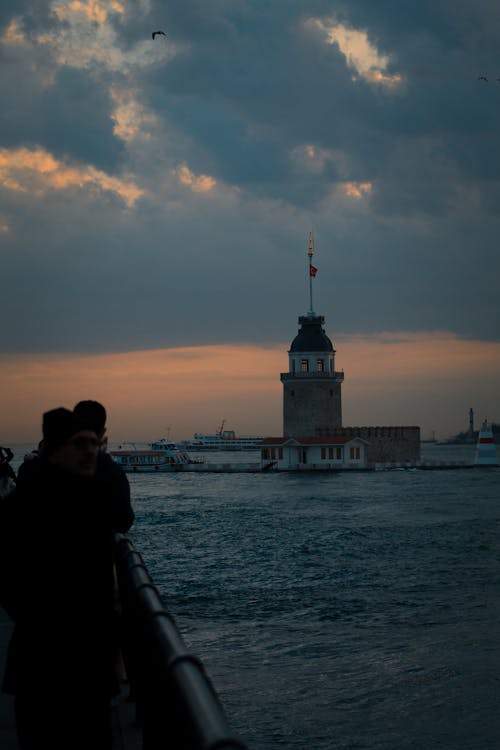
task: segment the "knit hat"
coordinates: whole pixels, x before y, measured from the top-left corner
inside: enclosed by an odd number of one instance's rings
[[[85,400],[77,403],[73,410],[77,416],[85,420],[98,435],[104,433],[107,415],[105,408],[101,403],[94,400]]]
[[[43,450],[46,455],[50,454],[74,435],[82,430],[91,429],[87,423],[71,411],[65,408],[61,407],[49,411],[43,414],[43,421],[42,425],[43,435]]]

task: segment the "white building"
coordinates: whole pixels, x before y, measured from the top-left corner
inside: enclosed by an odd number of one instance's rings
[[[369,442],[359,437],[345,436],[331,436],[327,437],[272,437],[264,438],[261,444],[261,469],[294,470],[325,470],[358,469],[366,467],[366,460],[365,449]]]

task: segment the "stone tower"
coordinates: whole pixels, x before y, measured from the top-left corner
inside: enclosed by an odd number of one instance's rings
[[[317,270],[312,264],[313,246],[312,231],[309,238],[310,310],[306,316],[300,316],[298,321],[301,326],[291,345],[289,352],[289,371],[280,375],[283,386],[283,436],[288,437],[312,437],[332,434],[333,430],[342,427],[341,387],[345,374],[335,371],[335,350],[324,329],[324,317],[314,314],[312,300],[312,279],[316,276]]]

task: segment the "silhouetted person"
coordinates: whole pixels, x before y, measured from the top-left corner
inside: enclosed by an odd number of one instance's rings
[[[106,424],[107,414],[104,406],[99,402],[92,400],[79,401],[74,408],[73,412],[89,426],[96,434],[99,440],[99,452],[97,462],[96,479],[104,484],[104,490],[108,496],[108,500],[112,507],[113,519],[113,531],[125,533],[132,525],[134,520],[134,515],[131,503],[129,482],[125,472],[111,457],[106,451]],[[44,439],[38,443],[38,448],[25,455],[23,463],[19,467],[17,474],[18,481],[24,479],[26,473],[37,471],[38,461],[43,456],[44,448]]]
[[[15,488],[16,480],[16,475],[10,464],[14,454],[10,448],[0,447],[0,498],[8,495]]]
[[[106,427],[107,413],[105,408],[100,402],[93,400],[82,400],[77,403],[73,409],[74,413],[84,420],[94,428],[101,441],[101,450],[106,450]]]
[[[125,532],[130,528],[134,520],[134,515],[131,504],[129,482],[125,472],[111,457],[106,451],[107,442],[106,431],[106,424],[107,414],[105,408],[101,403],[94,400],[84,400],[77,403],[73,410],[76,415],[86,421],[94,430],[100,440],[100,446],[96,474],[98,481],[103,482],[114,512],[114,524],[113,531],[118,532]]]
[[[22,478],[23,474],[31,470],[36,463],[34,464],[31,462],[36,462],[40,457],[43,450],[43,440],[40,440],[37,448],[30,451],[24,455],[23,463],[19,466],[17,474],[17,478]]]
[[[106,452],[107,446],[106,424],[107,414],[105,407],[99,402],[94,400],[82,400],[76,404],[73,410],[75,414],[84,419],[95,431],[100,441],[100,449],[97,462],[96,479],[103,484],[106,493],[113,510],[113,532],[124,532],[128,530],[134,521],[134,514],[131,506],[129,481],[122,467],[112,460],[111,456]],[[121,649],[123,645],[124,635],[122,631],[121,606],[119,590],[115,571],[114,580],[116,624],[118,637],[116,659],[116,692],[119,693],[119,681],[127,678],[123,655]]]
[[[0,502],[0,602],[15,622],[4,675],[3,690],[14,694],[19,743],[22,750],[45,748],[52,750],[102,750],[111,748],[111,717],[110,700],[115,686],[116,634],[113,588],[113,534],[116,524],[113,505],[106,493],[106,485],[96,477],[100,443],[97,433],[75,413],[61,407],[45,413],[43,419],[43,452],[40,458],[29,463],[34,465],[19,478],[15,490]]]

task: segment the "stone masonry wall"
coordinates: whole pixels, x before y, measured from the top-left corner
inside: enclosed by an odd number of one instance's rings
[[[313,382],[297,379],[284,382],[283,407],[283,435],[288,436],[314,436],[318,430],[329,430],[332,425],[335,429],[342,425],[341,384],[330,379]]]
[[[317,436],[333,435],[338,436],[354,436],[363,438],[370,444],[366,446],[366,458],[368,466],[377,463],[403,463],[407,462],[414,464],[420,460],[420,426],[378,426],[374,427],[364,426],[355,427],[331,428],[328,432],[318,431]]]

